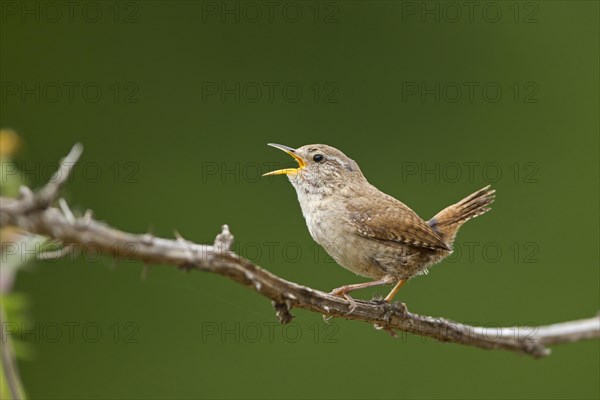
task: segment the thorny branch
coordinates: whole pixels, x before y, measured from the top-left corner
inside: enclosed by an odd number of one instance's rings
[[[63,162],[53,179],[35,194],[28,188],[22,188],[19,199],[0,198],[0,226],[11,225],[32,233],[41,234],[62,242],[66,246],[85,248],[93,245],[95,250],[124,259],[136,259],[148,264],[163,264],[220,274],[250,288],[272,301],[280,323],[289,323],[293,317],[289,311],[293,308],[301,308],[332,317],[338,317],[370,323],[389,332],[397,330],[432,338],[444,342],[451,342],[486,349],[502,349],[537,357],[543,357],[551,354],[547,346],[600,337],[600,315],[591,318],[538,327],[520,327],[490,328],[471,326],[446,319],[420,315],[409,312],[404,304],[398,302],[390,304],[380,300],[364,301],[357,300],[354,308],[344,299],[285,280],[230,251],[233,238],[226,224],[212,245],[195,244],[176,234],[176,239],[166,239],[147,234],[133,234],[121,231],[93,219],[89,210],[84,217],[74,217],[64,200],[60,199],[60,208],[51,207],[81,154],[83,146],[76,144]]]

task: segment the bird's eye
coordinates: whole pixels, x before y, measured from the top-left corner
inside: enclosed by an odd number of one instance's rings
[[[321,162],[324,158],[325,157],[321,154],[316,154],[313,158],[314,161],[317,162]]]

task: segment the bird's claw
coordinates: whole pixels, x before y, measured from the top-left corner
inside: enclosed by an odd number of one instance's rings
[[[330,294],[335,296],[342,297],[346,300],[347,300],[350,306],[350,308],[348,312],[347,311],[347,315],[352,314],[355,310],[357,308],[358,304],[348,293],[348,291],[346,287],[340,287],[330,292]]]
[[[349,302],[350,308],[348,312],[347,311],[347,315],[352,314],[355,310],[357,308],[358,304],[352,297],[346,294],[345,293],[343,297]]]

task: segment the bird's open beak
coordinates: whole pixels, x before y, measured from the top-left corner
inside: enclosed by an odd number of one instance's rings
[[[306,166],[306,162],[300,157],[295,153],[296,150],[290,147],[286,146],[280,144],[268,143],[268,145],[279,149],[285,152],[294,158],[298,162],[299,168],[289,168],[277,170],[263,174],[262,176],[278,175],[283,174],[287,175],[290,174],[297,174],[300,170]]]

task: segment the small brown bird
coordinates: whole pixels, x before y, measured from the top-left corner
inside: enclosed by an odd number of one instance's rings
[[[346,298],[349,302],[355,303],[348,293],[358,289],[396,283],[394,287],[385,300],[389,302],[407,280],[417,275],[425,274],[430,266],[440,261],[452,253],[452,247],[457,231],[464,222],[489,211],[488,205],[494,201],[495,191],[488,186],[441,211],[428,221],[424,221],[410,208],[398,200],[380,191],[366,180],[357,163],[335,148],[322,144],[309,144],[296,149],[277,144],[268,144],[289,153],[298,163],[300,167],[275,170],[262,176],[286,174],[296,190],[299,202],[310,233],[313,239],[322,246],[337,263],[356,274],[374,279],[370,282],[348,285],[335,289],[330,293]]]

